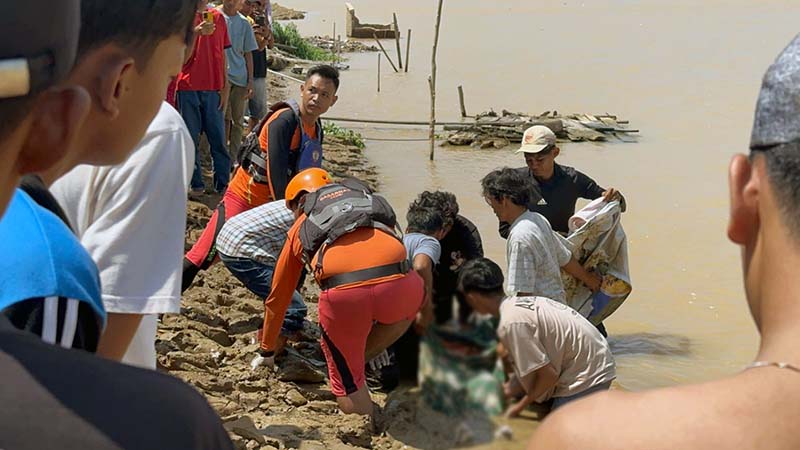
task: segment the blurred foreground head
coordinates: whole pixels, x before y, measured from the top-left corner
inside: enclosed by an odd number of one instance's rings
[[[730,184],[731,206],[728,237],[742,247],[745,287],[752,314],[761,330],[763,300],[777,284],[782,271],[774,270],[776,264],[792,264],[792,259],[800,257],[800,36],[796,36],[769,68],[764,76],[756,107],[749,157],[738,154],[730,164]]]
[[[76,131],[85,119],[90,101],[86,91],[78,87],[53,87],[67,76],[74,63],[80,28],[80,0],[41,1],[32,0],[15,4],[13,8],[7,8],[0,17],[0,216],[4,212],[13,191],[23,174],[42,171],[51,167],[72,150]],[[47,23],[42,22],[42,11],[47,11]]]
[[[78,150],[45,177],[47,181],[52,181],[78,164],[111,165],[123,162],[138,144],[165,98],[168,85],[181,70],[187,44],[194,39],[193,25],[197,16],[198,0],[81,0],[81,30],[76,63],[66,83],[81,86],[89,92],[91,99],[89,115],[77,138]]]

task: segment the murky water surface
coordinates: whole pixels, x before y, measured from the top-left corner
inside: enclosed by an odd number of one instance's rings
[[[605,187],[616,187],[627,196],[629,208],[622,221],[628,236],[634,294],[607,323],[618,364],[619,382],[626,389],[635,390],[705,380],[738,371],[754,354],[758,341],[742,295],[738,249],[725,239],[727,208],[727,165],[732,154],[747,150],[755,100],[764,69],[799,29],[800,5],[791,1],[679,0],[506,1],[446,0],[439,47],[438,116],[441,120],[458,120],[457,85],[463,85],[469,114],[489,109],[533,112],[549,111],[617,114],[642,131],[639,143],[563,144],[559,161],[587,173]],[[354,3],[363,22],[388,22],[397,11],[401,29],[413,28],[409,74],[393,74],[384,60],[381,93],[376,93],[376,54],[353,55],[340,90],[340,101],[328,114],[332,116],[426,121],[430,110],[427,86],[436,2],[432,0],[407,0],[400,2],[361,0]],[[462,212],[480,226],[488,256],[505,265],[504,243],[496,233],[496,219],[479,194],[479,179],[488,171],[501,166],[521,166],[524,162],[510,150],[436,149],[436,162],[429,163],[427,142],[368,141],[367,153],[383,175],[384,191],[400,211],[423,189],[445,189],[457,194]],[[326,0],[284,0],[286,5],[311,12],[298,26],[303,34],[331,34],[334,20],[342,34],[345,13],[343,3]],[[363,128],[364,136],[384,139],[425,138],[428,132],[419,128]],[[384,41],[394,59],[394,42]]]

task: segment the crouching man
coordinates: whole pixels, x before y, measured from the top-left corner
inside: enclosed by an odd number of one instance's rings
[[[260,356],[253,361],[253,366],[273,366],[282,323],[305,263],[309,263],[311,270],[322,290],[319,300],[319,317],[322,334],[321,344],[327,363],[331,388],[343,413],[372,415],[373,405],[366,385],[365,362],[381,353],[408,329],[422,305],[424,294],[423,280],[416,272],[411,271],[403,243],[395,232],[396,216],[390,205],[382,197],[372,194],[367,187],[357,180],[350,179],[338,184],[328,184],[327,173],[320,169],[312,168],[303,171],[290,181],[285,192],[287,207],[293,211],[297,220],[289,231],[286,242],[277,261],[271,292],[266,302]]]
[[[540,403],[551,399],[553,409],[597,391],[608,390],[616,376],[615,363],[607,342],[596,328],[576,311],[565,305],[544,297],[505,297],[503,286],[504,278],[500,267],[490,259],[480,258],[466,262],[459,275],[458,288],[472,308],[478,313],[489,314],[499,318],[498,335],[510,358],[515,375],[505,386],[506,395],[513,398],[524,394],[523,398],[508,408],[506,415],[510,417],[517,416],[534,402]]]

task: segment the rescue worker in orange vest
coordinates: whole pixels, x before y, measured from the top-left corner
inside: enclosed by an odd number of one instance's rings
[[[321,166],[323,133],[320,118],[338,100],[339,74],[337,69],[326,64],[309,68],[304,84],[300,87],[301,103],[290,100],[272,106],[269,113],[247,138],[241,149],[242,160],[220,203],[200,237],[184,258],[182,290],[186,290],[191,284],[199,271],[207,269],[218,260],[215,247],[216,238],[225,221],[238,214],[269,202],[281,199],[291,178],[304,169]]]
[[[259,366],[273,367],[275,352],[280,349],[279,337],[282,321],[305,263],[309,263],[313,273],[322,290],[319,299],[319,318],[322,331],[321,345],[326,358],[331,386],[340,408],[345,413],[372,415],[373,405],[366,385],[365,362],[379,355],[406,331],[423,305],[424,290],[422,278],[410,269],[405,248],[394,229],[396,221],[393,211],[386,200],[374,194],[361,182],[353,179],[345,180],[338,184],[330,184],[326,173],[319,169],[308,169],[297,175],[287,186],[285,200],[297,218],[290,231],[275,268],[271,293],[266,301],[260,354],[253,362],[254,369]]]

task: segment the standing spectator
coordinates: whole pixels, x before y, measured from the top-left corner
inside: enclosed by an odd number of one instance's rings
[[[239,154],[243,138],[245,101],[252,96],[253,86],[253,57],[252,52],[259,48],[251,25],[239,11],[243,0],[224,0],[221,10],[225,19],[231,46],[226,49],[227,71],[228,83],[230,87],[230,92],[225,109],[225,121],[231,158],[235,161],[239,161]]]
[[[213,164],[213,190],[219,193],[224,192],[230,179],[231,159],[225,144],[225,132],[223,115],[229,93],[225,50],[231,46],[225,19],[219,11],[207,8],[207,0],[199,0],[198,11],[195,20],[195,26],[201,25],[201,22],[213,23],[214,27],[212,34],[199,33],[194,42],[194,50],[184,65],[178,78],[176,99],[179,110],[188,128],[195,145],[195,166],[191,182],[192,193],[202,193],[205,187],[202,175],[201,159],[199,154],[200,134],[205,132],[209,143]]]
[[[173,107],[164,102],[141,142],[126,163],[113,167],[78,166],[51,186],[53,194],[64,209],[79,238],[97,264],[102,282],[102,297],[110,321],[98,352],[102,356],[136,366],[156,369],[155,340],[158,314],[180,312],[181,265],[185,224],[186,192],[194,164],[194,145],[184,122]]]
[[[253,64],[253,94],[250,98],[248,104],[250,115],[249,128],[253,129],[266,113],[268,100],[267,87],[267,48],[271,49],[274,43],[270,19],[265,14],[264,0],[244,0],[241,11],[251,22],[259,49],[252,52]]]

